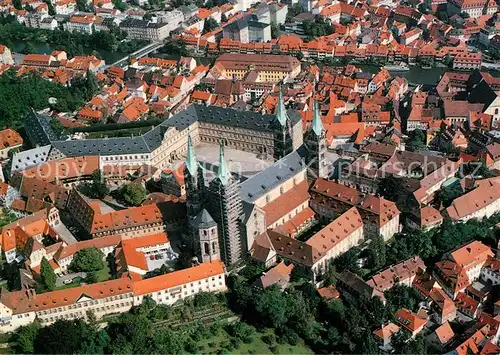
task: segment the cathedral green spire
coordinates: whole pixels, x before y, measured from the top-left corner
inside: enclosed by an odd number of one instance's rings
[[[318,104],[314,99],[313,104],[313,116],[312,127],[313,131],[317,136],[321,136],[324,130],[318,105]]]
[[[220,146],[220,150],[219,167],[217,176],[223,185],[227,184],[231,176],[231,174],[224,158],[224,145],[222,141],[221,140]]]
[[[195,176],[197,174],[198,164],[192,142],[191,136],[188,134],[187,155],[186,162],[186,166],[191,176]]]
[[[286,125],[286,122],[288,118],[286,111],[285,105],[284,104],[282,92],[280,87],[279,92],[279,99],[276,114],[276,116],[281,125],[284,126]]]

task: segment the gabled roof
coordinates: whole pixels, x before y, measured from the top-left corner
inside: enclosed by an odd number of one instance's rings
[[[11,309],[14,314],[21,314],[29,312],[38,311],[67,306],[75,303],[83,297],[89,298],[95,300],[103,299],[109,297],[128,293],[132,292],[132,281],[127,278],[122,278],[113,280],[56,291],[49,292],[42,294],[38,294],[33,290],[25,290],[10,292],[2,292],[1,297],[1,303]]]
[[[428,320],[420,316],[407,309],[403,308],[396,312],[395,316],[398,322],[405,328],[412,332],[416,331],[423,327],[427,322]]]
[[[133,291],[136,296],[150,294],[157,291],[171,288],[192,282],[195,282],[203,279],[220,275],[224,278],[225,267],[223,261],[216,261],[209,263],[204,263],[190,268],[172,272],[167,274],[152,278],[133,282]]]
[[[444,345],[448,343],[455,335],[448,321],[446,321],[446,322],[439,326],[435,331],[435,333],[438,339],[442,345]]]
[[[389,341],[393,334],[399,332],[400,328],[399,326],[391,322],[390,322],[372,332],[374,333],[373,334],[379,338],[385,341]]]

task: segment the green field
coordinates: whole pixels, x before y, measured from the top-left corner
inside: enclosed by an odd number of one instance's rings
[[[297,345],[281,344],[275,342],[271,345],[266,344],[262,339],[264,335],[274,334],[273,329],[267,329],[263,331],[256,330],[251,338],[253,340],[249,343],[240,342],[239,346],[231,349],[227,349],[227,344],[231,342],[231,336],[223,329],[221,329],[218,335],[212,335],[198,342],[198,353],[226,353],[249,354],[314,354],[301,340]]]

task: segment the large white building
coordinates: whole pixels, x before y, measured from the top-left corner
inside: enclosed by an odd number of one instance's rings
[[[171,117],[141,136],[100,139],[67,140],[60,140],[51,129],[48,117],[31,112],[26,119],[25,124],[28,136],[33,146],[40,146],[51,145],[48,160],[61,159],[65,157],[86,156],[96,155],[100,157],[100,165],[128,165],[141,166],[145,164],[161,169],[167,168],[180,157],[186,154],[188,131],[195,144],[202,142],[218,144],[223,138],[227,147],[269,156],[280,158],[292,151],[298,149],[302,144],[302,123],[300,115],[295,111],[291,110],[286,112],[284,108],[281,116],[224,108],[212,106],[207,107],[200,105],[193,104],[186,109]],[[279,137],[283,133],[284,125],[290,125],[290,129],[286,128],[285,134],[291,134],[290,149],[283,153],[280,147]]]
[[[195,295],[201,292],[221,292],[226,290],[225,269],[223,262],[218,262],[206,263],[186,269],[139,281],[133,281],[129,278],[125,277],[114,280],[67,289],[38,294],[32,289],[10,292],[2,292],[0,299],[0,331],[5,332],[13,331],[38,319],[42,325],[48,325],[58,320],[85,319],[88,311],[92,311],[99,319],[106,315],[127,312],[131,307],[141,304],[145,296],[151,296],[156,303],[171,305],[178,301]]]

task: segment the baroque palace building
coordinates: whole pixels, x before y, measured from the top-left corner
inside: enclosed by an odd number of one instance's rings
[[[48,146],[47,161],[68,157],[91,156],[99,156],[101,166],[110,164],[129,165],[149,165],[163,170],[181,156],[185,155],[187,151],[188,132],[195,145],[200,142],[219,144],[221,138],[227,147],[259,154],[279,159],[302,145],[303,139],[301,117],[295,110],[286,110],[281,95],[277,115],[267,114],[194,104],[166,120],[146,133],[138,136],[97,139],[65,140],[57,137],[50,125],[50,118],[32,111],[25,120],[25,129],[31,143],[35,147]]]

